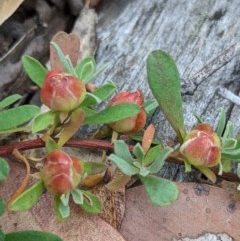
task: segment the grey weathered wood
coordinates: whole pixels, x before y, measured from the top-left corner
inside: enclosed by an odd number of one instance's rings
[[[203,120],[215,126],[220,108],[224,108],[240,129],[239,119],[239,106],[232,108],[234,104],[217,94],[217,89],[224,86],[238,94],[240,86],[239,73],[240,33],[239,29],[240,23],[240,2],[236,0],[204,0],[200,1],[194,0],[167,0],[152,0],[148,1],[134,0],[114,0],[110,1],[104,0],[99,12],[99,20],[97,28],[98,44],[96,59],[99,66],[107,62],[109,66],[108,70],[95,81],[99,85],[109,80],[113,80],[120,90],[131,90],[142,89],[147,99],[153,97],[148,87],[146,73],[146,59],[151,50],[161,49],[169,53],[176,61],[182,79],[185,121],[188,131],[196,122],[194,113],[198,114]],[[174,133],[166,121],[162,113],[158,111],[151,120],[157,128],[157,138],[164,142],[175,139]],[[163,170],[162,176],[183,180],[183,176],[179,174],[179,168],[171,165]],[[195,87],[190,95],[186,86]],[[233,111],[238,113],[235,118]]]

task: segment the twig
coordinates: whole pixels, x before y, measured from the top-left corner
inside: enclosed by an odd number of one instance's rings
[[[79,148],[98,149],[102,149],[112,151],[114,150],[114,146],[112,142],[108,141],[93,139],[89,139],[73,138],[68,141],[64,146],[66,147]],[[34,149],[39,148],[43,148],[45,145],[44,141],[40,138],[37,139],[14,143],[0,147],[0,156],[6,156],[12,153],[14,149],[23,150]],[[167,160],[168,162],[183,165],[184,161],[181,155],[177,151],[170,154],[168,159]],[[221,177],[229,181],[236,182],[240,182],[238,176],[232,173],[223,173]],[[129,149],[132,151],[134,147],[133,145],[129,145]],[[213,169],[213,171],[217,176],[218,174],[218,170]],[[58,138],[54,140],[58,141]]]

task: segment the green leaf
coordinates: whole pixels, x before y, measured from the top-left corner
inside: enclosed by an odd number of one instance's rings
[[[234,124],[230,121],[228,121],[226,125],[226,127],[222,137],[222,142],[224,143],[226,139],[230,138],[234,138],[235,133],[235,129]]]
[[[148,196],[152,202],[154,204],[160,206],[165,206],[170,204],[176,200],[179,192],[177,186],[172,182],[168,180],[154,176],[149,175],[149,176],[144,177],[140,176],[140,178],[143,184]]]
[[[9,130],[25,123],[29,121],[34,117],[36,116],[39,111],[39,109],[37,106],[31,105],[23,105],[15,108],[10,109],[0,112],[0,130]]]
[[[121,158],[131,165],[133,163],[133,159],[128,147],[126,143],[122,140],[117,140],[115,141],[114,142],[114,152],[117,156]]]
[[[151,90],[158,103],[160,108],[163,112],[167,118],[173,128],[177,134],[179,141],[182,143],[186,133],[183,114],[181,93],[180,84],[180,79],[178,71],[174,61],[168,54],[160,50],[156,50],[149,55],[147,59],[147,72],[148,82]]]
[[[116,86],[111,82],[110,83],[103,85],[96,89],[92,94],[100,100],[101,101],[97,101],[97,100],[93,98],[89,98],[89,96],[87,96],[82,104],[84,106],[89,106],[93,105],[98,104],[108,99],[116,90]]]
[[[87,124],[106,124],[114,122],[133,116],[137,115],[139,113],[140,109],[138,105],[131,103],[121,103],[121,104],[110,106],[105,109],[94,115],[86,116],[84,123]]]
[[[139,163],[142,164],[144,156],[145,156],[145,153],[143,149],[142,148],[141,144],[139,143],[138,143],[134,146],[133,150],[133,154],[137,157]]]
[[[6,209],[6,204],[2,198],[0,198],[0,216],[2,216]],[[1,240],[1,239],[0,238],[0,240]]]
[[[43,113],[37,116],[34,120],[32,124],[32,132],[35,133],[36,133],[43,130],[47,128],[54,123],[54,122],[59,115],[59,112],[50,110],[50,111]]]
[[[159,172],[163,165],[165,160],[166,160],[169,155],[173,150],[173,149],[169,147],[165,147],[154,161],[147,169],[151,172],[149,173],[155,173]]]
[[[0,110],[1,110],[7,107],[15,102],[21,98],[21,95],[17,94],[12,94],[14,95],[11,95],[5,98],[1,101],[0,102]]]
[[[102,209],[100,200],[94,195],[87,191],[85,191],[81,190],[82,194],[83,192],[84,198],[83,203],[84,204],[80,205],[83,210],[89,213],[96,214],[101,212],[101,208]]]
[[[83,194],[82,194],[81,190],[80,190],[76,188],[71,191],[71,192],[74,203],[81,205],[83,204],[84,200]]]
[[[221,158],[224,160],[239,161],[240,159],[240,149],[235,149],[231,150],[223,150],[221,153]]]
[[[63,65],[64,68],[66,72],[71,74],[75,76],[77,76],[75,70],[72,65],[71,61],[70,60],[67,56],[65,56],[60,47],[54,42],[50,42],[50,43],[53,47],[57,53],[60,60]]]
[[[49,136],[48,136],[46,140],[44,140],[45,142],[45,148],[47,153],[50,153],[51,151],[59,149],[57,144],[54,139]]]
[[[22,61],[24,69],[26,73],[30,78],[33,82],[41,88],[43,86],[44,80],[46,76],[48,71],[47,70],[39,61],[32,57],[26,55],[22,57]]]
[[[69,217],[70,215],[70,208],[68,202],[67,205],[63,205],[65,204],[61,201],[59,202],[57,207],[62,219]]]
[[[20,211],[27,210],[34,206],[38,201],[40,198],[42,194],[45,189],[45,187],[42,181],[39,181],[33,185],[28,189],[21,194],[11,203],[10,207],[12,211]]]
[[[48,233],[49,232],[35,231],[32,230],[28,231],[21,231],[9,233],[5,234],[5,238],[4,241],[63,241],[61,238],[54,234]]]
[[[142,165],[144,166],[148,166],[159,156],[162,149],[162,147],[163,146],[159,145],[157,146],[156,146],[150,149],[147,153],[144,158],[143,163]]]
[[[225,150],[229,149],[230,150],[236,148],[238,143],[238,140],[233,138],[228,138],[227,140],[226,138],[222,146],[222,149]]]
[[[108,66],[108,64],[105,64],[102,66],[95,72],[86,80],[87,83],[99,76]]]
[[[88,175],[93,175],[104,172],[107,169],[107,165],[105,163],[97,162],[89,162],[85,161],[83,162],[84,168],[84,173],[86,173]]]
[[[223,133],[226,123],[226,112],[222,109],[221,109],[219,114],[217,128],[216,132],[219,137],[220,137],[224,134]]]
[[[106,84],[101,86],[94,91],[93,94],[95,95],[103,101],[107,100],[117,89],[115,84],[114,83],[110,81],[110,82]]]
[[[85,83],[87,83],[89,79],[90,79],[93,74],[95,70],[96,64],[94,57],[90,56],[84,59],[76,66],[75,70],[79,79],[83,81]]]
[[[81,106],[91,106],[96,104],[100,104],[102,102],[100,98],[95,95],[95,94],[87,92],[86,96],[84,100],[84,101]]]
[[[60,198],[61,201],[64,206],[66,206],[70,203],[69,202],[70,193],[65,193],[61,195]]]
[[[2,231],[0,227],[0,240],[3,241],[5,240],[5,235]]]
[[[155,100],[146,100],[144,103],[144,108],[147,113],[147,116],[150,117],[151,117],[156,110],[158,106],[159,106],[157,101]]]
[[[6,160],[0,157],[0,181],[6,180],[9,174],[9,167],[8,163],[5,161]]]
[[[132,164],[130,164],[125,160],[114,154],[112,154],[108,157],[121,171],[122,172],[127,175],[130,176],[134,175],[139,173],[139,168],[137,168]]]

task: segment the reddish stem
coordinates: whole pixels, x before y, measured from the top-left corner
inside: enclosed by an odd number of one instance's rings
[[[85,148],[96,149],[96,148],[108,150],[112,151],[114,150],[114,146],[112,142],[102,140],[92,139],[87,139],[73,138],[63,145],[67,147],[80,148]],[[38,138],[38,139],[19,142],[14,143],[3,146],[0,147],[0,156],[6,156],[12,153],[14,149],[23,150],[33,149],[37,148],[41,148],[45,146],[45,145],[44,141],[40,138]],[[183,160],[181,155],[177,152],[174,152],[169,155],[169,157],[167,161],[172,163],[183,164]],[[235,182],[239,182],[239,178],[235,174],[231,173],[223,173],[222,177],[227,180]],[[213,169],[214,172],[217,176],[218,172],[216,169],[215,169]],[[129,149],[131,150],[133,149],[133,145],[129,145]],[[56,142],[59,140],[55,138]]]

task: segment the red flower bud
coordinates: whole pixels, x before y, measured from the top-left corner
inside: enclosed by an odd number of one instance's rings
[[[66,73],[62,73],[55,71],[49,71],[44,81],[40,94],[41,99],[42,103],[49,107],[50,109],[60,111],[70,111],[77,107],[77,106],[81,104],[85,97],[86,92],[85,85],[82,81],[79,80],[75,77],[71,75]]]
[[[49,192],[55,195],[60,195],[68,192],[75,188],[80,183],[83,172],[83,164],[78,158],[70,156],[66,153],[60,150],[54,150],[48,154],[44,161],[43,167],[41,171],[41,176],[44,183],[46,187]]]
[[[199,124],[186,136],[183,144],[180,148],[180,152],[186,159],[189,163],[196,166],[211,167],[218,165],[221,159],[221,155],[220,140],[216,133],[213,131],[212,127],[205,123],[200,123],[202,124]]]
[[[146,123],[146,116],[147,118],[146,112],[143,107],[144,101],[144,97],[143,93],[139,90],[135,92],[122,92],[116,95],[110,100],[109,105],[110,106],[111,106],[122,103],[133,103],[137,104],[140,108],[140,111],[138,115],[131,117],[109,124],[110,127],[114,130],[121,133],[136,133],[142,129]]]

